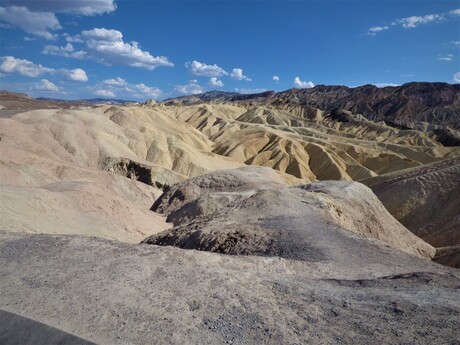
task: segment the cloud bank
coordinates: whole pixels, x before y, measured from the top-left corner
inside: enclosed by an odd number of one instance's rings
[[[374,26],[368,29],[366,35],[370,36],[374,36],[378,33],[387,30],[391,27],[399,26],[406,29],[413,29],[419,26],[428,24],[433,23],[438,23],[444,21],[448,21],[460,16],[460,9],[455,9],[445,13],[434,14],[430,14],[419,16],[411,16],[397,19],[393,21],[388,25],[382,26]]]
[[[75,69],[56,69],[45,67],[40,64],[36,64],[28,60],[16,58],[12,56],[6,56],[4,57],[0,57],[0,72],[11,74],[18,74],[20,75],[34,78],[46,74],[56,75],[58,74],[63,76],[70,80],[84,82],[89,81],[86,72],[82,69],[79,68]]]

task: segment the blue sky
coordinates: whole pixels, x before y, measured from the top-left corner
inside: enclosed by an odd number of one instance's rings
[[[236,91],[245,93],[272,90],[280,91],[294,87],[310,87],[321,84],[356,86],[365,84],[398,85],[412,81],[460,82],[460,5],[458,1],[194,1],[74,0],[0,0],[0,88],[27,93],[36,96],[70,99],[101,97],[141,100],[152,98],[160,99],[212,90]]]

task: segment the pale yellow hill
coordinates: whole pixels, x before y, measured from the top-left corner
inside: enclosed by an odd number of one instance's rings
[[[170,227],[161,216],[149,211],[151,204],[161,194],[161,190],[135,180],[140,171],[139,164],[147,168],[160,187],[171,184],[192,176],[222,168],[237,167],[243,165],[211,152],[209,140],[194,128],[171,117],[136,108],[130,111],[120,108],[103,108],[89,110],[37,110],[19,114],[10,119],[0,119],[0,171],[1,189],[0,228],[10,231],[83,234],[131,242],[138,242],[147,236]],[[133,171],[126,171],[123,161],[139,163]],[[128,179],[117,174],[128,176],[134,179]]]
[[[271,167],[305,181],[330,179],[359,180],[386,173],[438,161],[444,158],[460,156],[460,149],[455,147],[445,147],[431,138],[425,133],[413,130],[401,130],[366,120],[362,117],[346,114],[350,119],[342,123],[340,118],[326,115],[320,110],[306,106],[287,106],[279,107],[255,105],[205,104],[203,105],[156,107],[152,111],[166,113],[191,125],[202,132],[213,143],[212,152],[229,157],[241,163]]]

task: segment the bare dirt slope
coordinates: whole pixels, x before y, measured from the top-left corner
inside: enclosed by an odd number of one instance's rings
[[[149,245],[131,245],[88,237],[14,234],[2,233],[0,244],[0,308],[29,318],[98,344],[230,344],[339,344],[368,344],[370,340],[383,344],[455,344],[459,338],[458,319],[460,315],[458,271],[388,249],[393,265],[374,266],[369,272],[364,266],[351,266],[341,269],[323,262],[312,263],[275,257],[235,256]]]
[[[34,110],[15,115],[10,119],[0,119],[0,201],[0,229],[38,233],[55,233],[82,234],[130,242],[139,242],[147,236],[170,227],[161,216],[149,211],[151,204],[161,193],[160,187],[185,179],[190,174],[198,174],[221,167],[233,167],[242,165],[211,153],[207,139],[199,132],[187,125],[181,126],[174,118],[164,117],[163,123],[158,117],[154,119],[144,112],[137,117],[124,113],[122,109],[102,108],[81,110],[63,109]],[[136,181],[141,179],[144,170],[150,175],[150,185]]]
[[[79,234],[135,243],[152,234],[170,228],[163,217],[149,211],[149,206],[156,195],[147,186],[120,176],[100,173],[100,175],[95,174],[89,179],[76,179],[51,183],[38,187],[3,185],[0,189],[0,228],[16,232],[60,234]]]

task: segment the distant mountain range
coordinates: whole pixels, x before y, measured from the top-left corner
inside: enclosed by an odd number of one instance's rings
[[[274,96],[278,94],[274,91],[268,91],[260,93],[252,94],[243,94],[235,92],[217,91],[209,91],[204,93],[193,95],[182,96],[174,98],[165,99],[163,102],[166,103],[173,103],[192,104],[196,103],[212,101],[225,101],[229,102],[240,101],[254,101],[254,100],[262,102],[272,98]]]
[[[433,124],[442,124],[449,125],[455,128],[460,128],[460,84],[413,82],[400,86],[379,88],[373,85],[368,85],[352,88],[344,86],[335,86],[319,85],[309,89],[292,89],[277,93],[272,91],[256,94],[250,94],[244,95],[232,92],[213,91],[190,96],[186,96],[165,100],[165,104],[191,104],[205,102],[258,102],[275,105],[306,105],[328,111],[338,108],[350,111],[355,114],[361,114],[367,118],[376,121],[382,120],[404,125],[409,122],[425,122]]]
[[[78,102],[94,104],[109,104],[120,105],[131,102],[135,102],[134,101],[130,101],[119,99],[96,98],[95,98],[76,100],[66,100],[51,98],[46,98],[40,97],[36,100],[41,100],[55,102],[73,103]]]
[[[291,89],[280,92],[270,91],[254,94],[243,94],[234,92],[216,91],[205,92],[200,94],[166,99],[160,103],[167,105],[188,105],[193,104],[230,102],[264,104],[276,106],[296,105],[309,106],[330,112],[335,109],[341,109],[349,111],[355,114],[360,114],[373,121],[384,121],[395,126],[404,126],[414,127],[414,123],[426,123],[434,125],[445,125],[460,130],[460,84],[413,82],[400,86],[379,88],[373,85],[368,85],[352,88],[344,86],[337,86],[319,85],[309,89]],[[109,104],[120,105],[131,102],[126,100],[98,98],[69,101],[57,99],[43,98],[33,99],[23,94],[0,91],[0,100],[5,109],[9,109],[9,105],[14,107],[10,109],[27,109],[29,103],[43,102],[43,108],[48,108],[60,106],[65,108],[80,105]],[[36,104],[31,108],[38,108]]]
[[[99,104],[103,104],[122,105],[130,102],[128,101],[117,99],[113,99],[97,98],[77,100],[66,100],[51,98],[34,98],[22,93],[11,92],[4,90],[0,90],[0,117],[10,116],[20,112],[35,109],[44,109],[61,108],[65,109],[78,107],[91,106]]]

